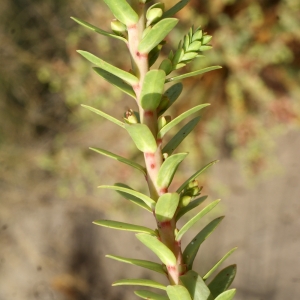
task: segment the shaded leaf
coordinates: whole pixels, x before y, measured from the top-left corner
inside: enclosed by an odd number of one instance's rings
[[[143,290],[140,290],[133,292],[138,296],[143,299],[152,300],[168,300],[170,299],[166,296],[159,295],[150,291]]]
[[[166,153],[170,156],[173,152],[188,135],[195,127],[199,121],[200,119],[200,117],[198,116],[190,121],[184,126],[180,129],[180,130],[165,146],[162,151],[162,153]]]
[[[236,289],[230,289],[232,290],[228,290],[219,295],[216,299],[215,297],[215,300],[232,300],[235,295],[236,291]]]
[[[179,153],[168,157],[167,158],[163,163],[160,168],[157,177],[157,185],[160,187],[164,187],[164,188],[169,186],[179,165],[187,155],[189,153]]]
[[[155,152],[157,148],[157,144],[155,139],[153,135],[148,126],[144,124],[137,123],[135,124],[124,124],[125,129],[126,129],[131,137],[137,148],[141,151],[145,153],[153,153]]]
[[[114,229],[122,230],[127,231],[144,233],[153,234],[155,234],[155,231],[149,228],[142,226],[132,224],[121,222],[109,220],[96,220],[98,221],[93,221],[93,224]]]
[[[236,265],[230,265],[219,272],[216,276],[208,285],[209,288],[213,296],[216,297],[218,296],[229,288],[235,277],[236,273]]]
[[[203,280],[200,275],[199,275],[194,271],[190,270],[185,275],[181,276],[180,277],[181,282],[182,282],[189,292],[190,295],[193,300],[206,300],[208,299],[210,295],[210,291]]]
[[[81,104],[81,106],[99,115],[116,124],[122,127],[123,129],[124,127],[124,123],[113,117],[99,110],[89,106]]]
[[[146,175],[146,169],[142,166],[135,162],[127,159],[118,155],[108,151],[100,148],[95,148],[91,147],[88,149],[90,149],[98,153],[106,156],[121,162],[126,164],[140,171],[145,175]]]
[[[162,18],[166,18],[171,17],[181,10],[184,7],[188,4],[190,0],[181,0],[168,10],[164,12],[163,16],[162,17]]]
[[[70,18],[79,24],[100,34],[114,38],[124,41],[126,44],[127,42],[128,41],[124,38],[115,34],[107,32],[89,23],[78,18],[72,17]]]
[[[137,77],[131,74],[108,63],[94,55],[86,51],[78,50],[77,51],[78,53],[97,66],[106,71],[118,77],[128,83],[128,84],[133,85],[137,84],[139,81]]]
[[[151,70],[146,73],[142,88],[140,98],[141,96],[141,106],[142,106],[144,110],[155,110],[158,106],[160,102],[163,93],[165,81],[166,73],[162,70]]]
[[[176,264],[176,259],[172,251],[165,245],[160,241],[155,236],[143,233],[138,233],[140,234],[136,234],[136,237],[147,247],[156,254],[161,261],[167,266],[175,266]]]
[[[156,204],[155,211],[155,215],[158,221],[161,222],[168,221],[172,219],[175,213],[178,206],[179,200],[179,194],[175,193],[166,193],[162,195],[161,195],[158,200]]]
[[[166,133],[180,122],[192,114],[210,105],[211,104],[203,104],[196,106],[183,113],[177,117],[175,118],[161,129],[158,134],[158,138],[162,138]]]
[[[124,82],[123,80],[109,72],[106,71],[100,68],[95,67],[93,68],[96,72],[96,73],[102,77],[107,81],[118,88],[125,93],[135,99],[136,99],[136,96],[134,91],[131,86]]]
[[[103,188],[110,189],[123,192],[134,196],[140,199],[146,203],[152,210],[154,210],[156,203],[154,200],[147,196],[143,194],[132,189],[116,185],[112,186],[106,185],[102,185],[104,186],[100,186],[97,188]]]
[[[221,66],[213,66],[209,67],[199,70],[184,74],[173,77],[166,79],[166,82],[169,82],[179,80],[190,77],[206,73],[210,71],[222,68]]]
[[[159,115],[161,115],[177,100],[181,93],[183,89],[183,87],[182,83],[177,83],[173,85],[165,91],[164,96],[166,96],[169,100],[169,105],[164,109],[159,111]]]
[[[194,260],[201,245],[206,239],[217,227],[223,219],[225,217],[220,217],[218,218],[217,218],[212,221],[201,230],[192,240],[187,246],[184,251],[183,254],[183,260],[186,265],[188,270],[191,270],[193,265]]]
[[[225,254],[217,263],[218,264],[216,264],[203,276],[203,280],[205,280],[220,266],[233,252],[237,250],[237,247],[236,247],[232,249]]]
[[[178,188],[176,192],[179,193],[192,181],[195,179],[203,172],[208,168],[217,162],[218,162],[217,160],[212,162],[211,162],[196,172],[189,178]]]
[[[172,18],[165,18],[154,25],[144,37],[141,41],[138,47],[138,51],[142,53],[142,54],[147,53],[148,53],[163,40],[170,31],[175,27],[178,22],[178,19]]]
[[[129,285],[146,286],[155,288],[159,289],[166,290],[166,286],[163,285],[157,282],[152,280],[142,279],[122,279],[113,283],[112,286]]]
[[[139,18],[137,14],[126,0],[104,0],[104,1],[107,5],[115,17],[117,19],[128,26],[131,26],[137,23]]]
[[[165,272],[161,264],[160,264],[145,260],[135,259],[127,258],[119,256],[110,255],[106,255],[106,257],[122,262],[145,268],[163,274],[165,274]]]
[[[172,285],[174,286],[169,285],[166,290],[169,298],[171,299],[169,300],[192,300],[192,299],[188,291],[184,286],[180,285]]]
[[[183,235],[197,222],[205,215],[215,207],[220,201],[221,200],[215,200],[210,204],[208,205],[203,209],[195,216],[186,223],[179,231],[176,235],[175,239],[176,241],[180,241]]]
[[[196,199],[192,201],[186,206],[179,209],[176,215],[176,221],[177,221],[184,215],[191,210],[198,206],[206,200],[207,196],[203,196],[201,197]]]
[[[152,213],[152,210],[144,201],[137,197],[131,194],[130,194],[117,190],[118,193],[123,197],[133,203],[147,210]],[[129,189],[134,191],[134,189],[133,189],[127,185],[122,183],[117,183],[114,185],[121,187]]]

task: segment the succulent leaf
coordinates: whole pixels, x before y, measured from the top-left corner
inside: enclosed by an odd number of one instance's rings
[[[166,290],[169,298],[171,300],[192,300],[191,296],[190,296],[189,292],[184,286],[180,285],[169,285]]]
[[[168,221],[172,219],[175,213],[178,206],[179,200],[179,195],[176,193],[166,193],[162,195],[161,195],[158,200],[156,204],[155,211],[155,215],[158,221],[161,222]]]
[[[170,299],[166,296],[163,296],[152,292],[150,291],[143,290],[139,290],[134,292],[137,296],[143,299],[152,300],[168,300]]]
[[[236,289],[230,289],[232,290],[228,290],[219,295],[216,299],[215,297],[215,300],[232,300],[235,295],[236,291]]]

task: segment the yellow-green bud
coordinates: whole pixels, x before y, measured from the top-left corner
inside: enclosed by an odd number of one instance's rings
[[[148,26],[154,22],[158,20],[162,17],[163,13],[163,10],[160,8],[152,8],[148,9],[148,10],[146,14],[147,21],[147,25],[145,26]]]
[[[124,34],[127,30],[126,25],[120,22],[119,20],[115,19],[111,21],[111,27],[112,31],[116,33],[117,34],[124,35]]]
[[[192,197],[188,195],[184,195],[180,198],[179,207],[183,207],[187,206],[190,202],[192,198]]]
[[[130,109],[126,111],[125,114],[125,119],[124,117],[125,122],[127,122],[129,124],[134,124],[138,123],[138,120],[133,110],[131,109]]]
[[[160,118],[159,116],[158,123],[158,130],[162,129],[163,127],[171,121],[171,116],[161,116]]]

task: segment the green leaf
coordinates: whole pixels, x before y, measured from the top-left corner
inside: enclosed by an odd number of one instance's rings
[[[219,272],[214,279],[210,282],[208,286],[212,294],[215,298],[228,289],[235,277],[236,273],[236,265],[230,265]]]
[[[125,188],[121,186],[113,185],[115,186],[102,185],[104,186],[99,186],[99,188],[103,188],[110,189],[123,192],[134,196],[140,199],[146,203],[152,210],[153,211],[155,207],[156,203],[154,200],[147,196],[143,194],[129,188]]]
[[[156,141],[153,135],[148,126],[144,124],[137,123],[135,124],[124,124],[125,129],[126,129],[131,137],[137,148],[141,151],[145,153],[153,153],[156,151],[157,147]]]
[[[157,282],[152,280],[142,279],[122,279],[113,283],[112,286],[129,285],[146,286],[159,289],[166,290],[166,286],[163,285]]]
[[[195,127],[198,123],[200,119],[200,117],[198,116],[190,121],[184,126],[180,129],[180,130],[165,146],[162,151],[162,153],[166,153],[170,156],[173,152],[188,135]]]
[[[193,300],[206,300],[208,299],[210,295],[210,291],[203,280],[200,275],[198,275],[195,271],[189,270],[185,275],[181,276],[180,277],[181,282],[182,282],[189,292]]]
[[[90,149],[96,152],[111,158],[126,164],[140,171],[145,175],[146,175],[146,169],[137,163],[133,161],[127,159],[118,155],[103,149],[99,148],[94,148],[90,147],[89,149]]]
[[[205,215],[215,207],[220,201],[219,199],[214,201],[203,209],[195,216],[186,223],[179,231],[176,235],[175,239],[176,241],[180,241],[183,235],[197,222]]]
[[[188,73],[177,76],[170,78],[166,79],[166,82],[169,82],[179,80],[190,77],[206,73],[210,71],[222,68],[221,66],[212,66],[203,69]]]
[[[216,299],[215,297],[215,300],[232,300],[235,295],[236,291],[236,289],[230,289],[232,290],[228,290],[219,295]]]
[[[169,285],[166,290],[169,298],[171,299],[169,300],[192,300],[192,299],[188,291],[184,286],[178,285],[172,285],[174,286]]]
[[[155,231],[146,227],[132,224],[121,222],[109,220],[96,220],[98,221],[93,221],[93,224],[114,229],[122,230],[127,231],[144,233],[153,234],[155,234]]]
[[[141,41],[138,47],[138,51],[143,54],[149,53],[152,49],[160,43],[166,36],[176,25],[178,23],[178,19],[172,18],[165,18],[154,25],[151,29],[144,37]]]
[[[129,27],[137,23],[139,18],[137,14],[126,0],[104,0],[104,1],[107,5],[115,17],[117,19],[121,22],[125,24]]]
[[[140,290],[133,292],[138,296],[143,299],[152,300],[168,300],[170,299],[166,296],[159,295],[155,293],[149,291],[143,290]]]
[[[124,38],[115,34],[107,32],[89,23],[78,18],[72,17],[70,18],[79,24],[100,34],[114,38],[124,41],[126,44],[127,42],[128,41]]]
[[[144,110],[155,110],[158,106],[160,102],[163,93],[165,81],[166,73],[162,70],[151,70],[146,73],[141,92],[141,106],[142,106]]]
[[[137,85],[139,81],[137,77],[133,75],[110,64],[90,53],[86,51],[78,50],[76,51],[88,60],[102,69],[118,77],[126,82],[131,85]]]
[[[214,265],[209,272],[208,272],[203,276],[203,280],[205,280],[220,266],[233,252],[237,250],[237,247],[236,247],[232,249],[223,256],[217,263],[217,264]]]
[[[119,256],[110,255],[106,255],[106,257],[122,262],[145,268],[163,274],[165,274],[165,272],[161,264],[156,263],[149,261],[144,260],[127,258]]]
[[[166,96],[169,100],[169,105],[164,109],[159,112],[159,115],[161,115],[177,100],[181,93],[183,89],[183,87],[182,83],[177,83],[173,85],[169,88],[169,89],[165,91],[164,96]]]
[[[100,68],[95,67],[93,68],[96,72],[96,73],[102,77],[107,81],[118,88],[125,93],[135,99],[136,99],[136,96],[134,91],[131,86],[124,82],[123,80],[109,72],[106,71]]]
[[[218,162],[217,160],[212,162],[211,162],[199,170],[195,173],[189,178],[178,188],[176,192],[179,193],[192,181],[195,179],[203,172],[208,168],[217,162]]]
[[[143,201],[139,198],[127,193],[117,190],[118,193],[123,197],[133,203],[147,210],[152,213],[152,209]],[[122,183],[117,183],[114,185],[121,187],[129,189],[135,191],[130,187]]]
[[[217,227],[220,223],[224,217],[220,217],[218,218],[217,218],[212,221],[199,232],[187,246],[184,251],[183,254],[183,258],[184,262],[187,266],[188,270],[192,269],[193,263],[199,249],[201,245],[206,239]]]
[[[206,200],[207,196],[203,196],[190,202],[187,206],[180,208],[176,215],[176,222],[184,215],[191,210],[198,206]]]
[[[179,165],[187,155],[189,153],[179,153],[168,157],[167,158],[163,163],[160,168],[157,177],[157,185],[164,188],[169,186]]]
[[[164,12],[163,16],[162,17],[162,18],[166,18],[171,17],[181,10],[184,7],[188,4],[190,0],[182,0],[180,1],[168,10]]]
[[[122,127],[123,129],[124,127],[124,123],[113,117],[99,110],[89,106],[81,104],[81,106],[99,115],[116,124]]]
[[[183,113],[174,119],[166,125],[160,130],[158,134],[158,138],[162,138],[167,132],[180,122],[192,114],[200,110],[205,107],[209,106],[211,104],[203,104],[196,106]]]
[[[161,222],[168,221],[172,219],[175,213],[178,206],[179,200],[179,194],[175,193],[166,193],[162,195],[161,195],[158,200],[156,204],[155,211],[155,215],[158,221]]]
[[[160,241],[155,236],[143,233],[138,233],[140,234],[136,234],[136,237],[147,247],[156,254],[161,261],[167,266],[175,266],[176,264],[176,259],[172,251],[165,245]]]

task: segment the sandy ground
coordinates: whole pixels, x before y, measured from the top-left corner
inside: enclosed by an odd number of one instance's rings
[[[124,300],[139,299],[132,294],[134,287],[110,287],[111,282],[121,278],[133,278],[137,276],[155,280],[166,283],[162,275],[157,275],[135,267],[110,260],[104,256],[110,254],[157,260],[135,237],[133,233],[124,233],[91,225],[93,220],[102,218],[115,219],[155,227],[151,215],[144,211],[129,208],[128,204],[121,200],[115,209],[105,211],[94,203],[44,198],[30,190],[17,190],[1,183],[2,194],[0,216],[0,300]],[[197,259],[196,269],[202,274],[229,250],[236,246],[240,247],[223,266],[233,263],[238,264],[238,274],[232,286],[238,289],[235,300],[298,300],[300,292],[300,217],[300,162],[299,158],[300,140],[300,131],[292,131],[279,139],[276,156],[280,165],[284,166],[280,174],[260,182],[249,188],[242,178],[239,165],[235,161],[224,159],[211,170],[211,177],[228,186],[231,193],[223,199],[224,202],[216,215],[225,213],[226,217],[222,224],[204,244]],[[185,239],[187,243],[203,224],[199,224]],[[45,183],[48,178],[38,178],[36,182]],[[47,187],[51,195],[51,182]]]

